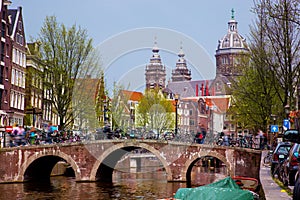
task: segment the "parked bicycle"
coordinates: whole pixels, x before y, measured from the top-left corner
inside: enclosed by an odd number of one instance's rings
[[[264,163],[264,165],[266,165],[270,166],[271,165],[271,161],[273,152],[271,149],[270,152],[269,150],[266,156],[265,156],[263,161]]]
[[[254,149],[256,144],[254,140],[253,139],[252,135],[246,136],[239,135],[238,144],[239,147],[246,148],[250,148]]]

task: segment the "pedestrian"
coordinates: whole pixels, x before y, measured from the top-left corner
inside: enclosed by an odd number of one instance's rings
[[[37,137],[36,133],[36,129],[33,127],[32,127],[29,132],[30,132],[30,137],[29,135],[30,139],[30,145],[36,144],[35,143],[36,137]]]
[[[203,144],[204,138],[203,134],[204,133],[200,132],[198,138],[198,142],[199,144]]]
[[[263,149],[264,143],[263,145],[264,141],[264,134],[262,130],[260,128],[257,135],[257,137],[259,140],[259,149]]]
[[[197,132],[195,136],[194,141],[195,142],[199,144],[200,144],[200,143],[202,136],[199,135],[202,133],[198,132]]]
[[[202,135],[201,144],[204,144],[207,132],[206,129],[202,123],[200,126],[200,130]]]

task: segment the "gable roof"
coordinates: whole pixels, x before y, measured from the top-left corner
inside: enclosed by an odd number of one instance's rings
[[[11,20],[11,25],[9,25],[9,29],[8,32],[9,30],[9,35],[12,36],[13,34],[13,32],[16,28],[16,23],[15,25],[18,11],[17,9],[8,9],[8,16],[10,16]]]

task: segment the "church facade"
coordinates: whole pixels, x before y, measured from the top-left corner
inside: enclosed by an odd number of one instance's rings
[[[179,120],[178,121],[178,126],[181,130],[181,132],[194,134],[198,131],[200,124],[205,127],[208,131],[213,133],[225,130],[229,132],[236,132],[236,126],[232,118],[225,113],[230,105],[230,88],[233,80],[242,75],[241,66],[244,60],[248,58],[250,53],[245,38],[238,33],[238,23],[235,19],[233,9],[232,14],[228,24],[228,28],[226,34],[218,41],[218,45],[215,53],[216,63],[216,75],[214,79],[210,80],[192,80],[192,75],[191,71],[188,67],[182,47],[181,46],[178,55],[178,59],[171,75],[171,79],[166,85],[166,72],[165,67],[162,63],[156,42],[152,50],[153,54],[148,65],[147,64],[145,72],[146,82],[146,89],[150,89],[158,87],[168,97],[172,99],[175,95],[179,95],[180,99],[178,107]]]

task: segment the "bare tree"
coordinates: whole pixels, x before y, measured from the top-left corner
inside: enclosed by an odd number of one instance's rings
[[[299,4],[299,0],[259,0],[256,1],[254,10],[256,14],[264,13],[264,18],[258,26],[263,27],[264,37],[266,47],[264,48],[269,52],[271,52],[266,60],[266,63],[270,70],[274,73],[274,79],[280,83],[279,85],[273,85],[281,88],[276,88],[278,92],[277,95],[282,103],[282,108],[289,103],[293,110],[295,107],[295,99],[296,87],[299,83],[298,74],[299,76],[300,58],[299,60],[300,41]]]
[[[98,71],[99,67],[97,55],[92,45],[92,39],[88,39],[87,31],[79,27],[78,29],[75,24],[69,28],[62,24],[58,23],[55,16],[46,17],[46,18],[40,32],[39,39],[41,43],[42,57],[48,67],[51,74],[52,86],[52,102],[55,114],[57,114],[59,118],[59,124],[62,129],[71,127],[76,117],[75,115],[82,113],[82,106],[74,112],[79,105],[86,105],[89,98],[94,95],[94,88],[90,88],[90,93],[87,92],[86,88],[87,84],[75,84],[78,79],[84,79],[92,75],[97,78],[99,75]],[[82,98],[74,101],[74,97]],[[76,85],[76,91],[74,89]]]

